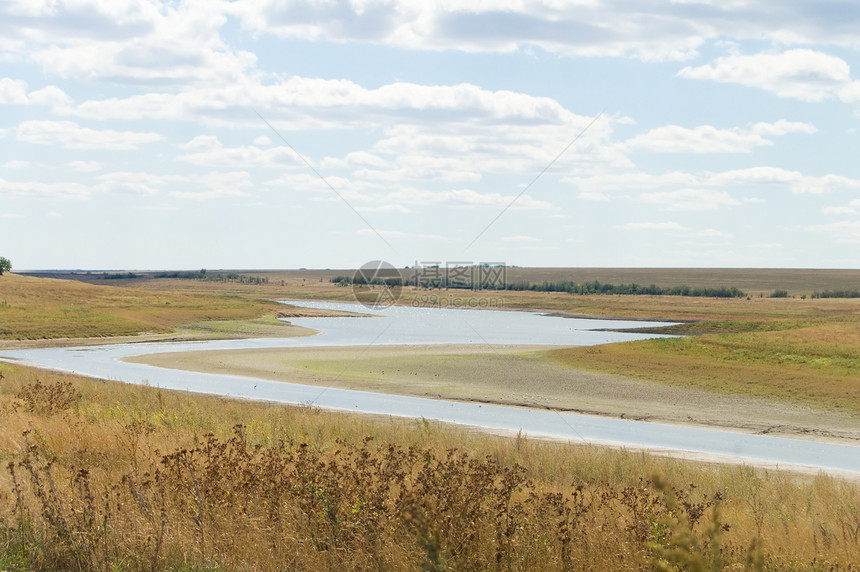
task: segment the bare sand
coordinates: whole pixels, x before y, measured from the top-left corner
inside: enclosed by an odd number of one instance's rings
[[[723,395],[697,389],[668,386],[652,381],[589,372],[563,366],[547,359],[547,347],[528,346],[424,345],[412,346],[287,348],[163,353],[128,358],[127,361],[175,369],[237,375],[277,381],[425,397],[530,407],[630,419],[853,444],[860,442],[860,421],[849,415],[742,395]]]

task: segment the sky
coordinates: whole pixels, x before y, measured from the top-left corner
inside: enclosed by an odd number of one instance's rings
[[[852,1],[744,0],[235,0],[0,0],[0,252],[18,269],[354,268],[377,258],[399,266],[471,263],[582,267],[860,267],[860,2]]]

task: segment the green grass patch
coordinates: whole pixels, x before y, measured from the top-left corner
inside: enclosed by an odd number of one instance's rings
[[[568,366],[732,394],[745,394],[778,399],[809,406],[844,411],[860,417],[860,324],[755,331],[732,334],[711,334],[694,337],[657,339],[587,348],[560,349],[547,353],[550,359]]]

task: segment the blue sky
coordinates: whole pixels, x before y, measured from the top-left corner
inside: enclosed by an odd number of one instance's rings
[[[860,6],[855,2],[751,0],[603,0],[385,1],[199,0],[0,0],[0,252],[19,269],[64,268],[119,269],[354,267],[381,258],[399,266],[428,263],[501,262],[525,266],[860,267],[860,74]]]

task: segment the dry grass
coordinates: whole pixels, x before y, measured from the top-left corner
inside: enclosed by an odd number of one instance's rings
[[[2,365],[3,381],[0,402],[4,418],[0,454],[7,469],[0,479],[0,569],[9,570],[217,570],[424,569],[428,570],[641,569],[706,569],[713,570],[768,569],[845,569],[860,562],[860,488],[825,475],[809,479],[741,467],[701,465],[630,452],[496,437],[437,424],[321,412],[314,409],[241,402],[85,379]]]

